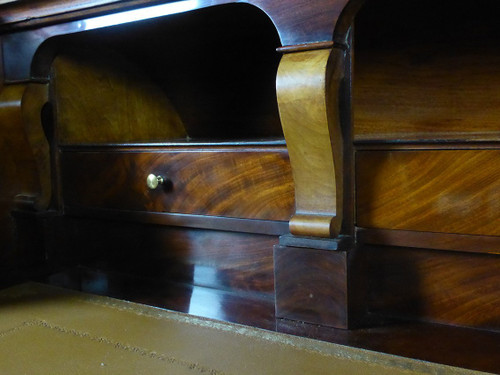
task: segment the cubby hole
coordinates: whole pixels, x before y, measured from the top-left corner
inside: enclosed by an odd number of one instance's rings
[[[54,38],[50,45],[56,45],[55,59],[52,66],[53,98],[62,144],[147,143],[198,141],[204,142],[262,140],[282,142],[283,137],[276,100],[275,80],[279,59],[276,49],[280,44],[277,32],[270,19],[257,7],[241,4],[230,4],[144,21],[126,24]]]
[[[497,19],[500,14],[500,5],[497,1],[483,0],[468,2],[425,1],[368,0],[356,16],[354,42],[355,43],[353,85],[354,133],[356,142],[399,141],[500,141],[500,24]]]

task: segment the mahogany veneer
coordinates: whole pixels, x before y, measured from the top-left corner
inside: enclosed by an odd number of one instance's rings
[[[322,250],[284,246],[275,246],[274,251],[274,262],[276,293],[276,316],[278,317],[342,328],[349,328],[347,260],[347,251]]]
[[[79,1],[68,5],[59,0],[44,0],[31,4],[16,2],[1,6],[2,77],[0,81],[0,140],[10,153],[1,171],[0,223],[7,223],[0,239],[15,244],[15,252],[0,256],[11,264],[41,265],[34,274],[51,273],[79,263],[76,274],[62,272],[49,281],[180,310],[413,357],[498,372],[499,290],[499,103],[498,1],[480,0],[474,5],[426,0],[367,0],[357,15],[360,0],[248,0],[245,5],[226,0],[181,2],[194,8],[176,12],[174,2],[139,0]],[[146,20],[124,23],[99,16],[162,4],[146,13]],[[146,178],[151,172],[172,179],[161,190],[147,191]],[[395,319],[434,323],[373,327]],[[351,328],[361,325],[373,328],[340,331],[326,326]],[[288,228],[293,235],[277,240]],[[155,9],[166,13],[157,19]]]
[[[366,289],[365,305],[370,312],[383,316],[394,317],[500,331],[500,295],[499,291],[500,281],[500,258],[496,255],[474,254],[413,248],[366,246],[358,256],[361,263]]]
[[[445,1],[422,0],[401,2],[394,0],[387,0],[382,3],[368,0],[356,16],[353,94],[353,121],[354,139],[359,142],[374,141],[383,142],[401,140],[428,140],[433,142],[455,140],[500,140],[499,110],[500,106],[500,51],[498,47],[500,28],[497,18],[500,10],[496,1],[478,0],[472,8],[465,2],[459,2],[451,6]]]
[[[357,225],[363,227],[480,235],[500,236],[500,150],[439,150],[400,151],[361,151],[357,153]]]
[[[260,148],[250,149],[243,147],[230,149],[207,148],[203,150],[196,148],[173,148],[154,153],[146,149],[140,152],[66,152],[62,154],[63,198],[66,206],[73,205],[116,209],[195,214],[269,220],[288,220],[293,211],[293,185],[287,153],[284,148]],[[146,178],[151,173],[162,176],[169,181],[155,190],[149,190],[146,184]]]

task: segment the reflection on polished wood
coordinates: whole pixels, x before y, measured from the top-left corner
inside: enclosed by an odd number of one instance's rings
[[[489,254],[475,254],[458,252],[383,246],[365,246],[361,251],[361,263],[360,270],[363,279],[365,295],[364,304],[369,313],[382,316],[424,321],[489,330],[500,332],[500,296],[497,289],[500,284],[500,256]]]
[[[275,246],[274,251],[275,292],[276,304],[276,315],[279,317],[340,328],[352,328],[349,318],[348,300],[347,251],[333,251],[281,246]]]
[[[481,371],[496,373],[500,372],[500,361],[498,356],[500,333],[425,323],[413,323],[396,320],[376,327],[351,330],[338,329],[284,319],[275,319],[273,301],[242,293],[237,293],[199,286],[179,283],[162,283],[107,269],[103,264],[99,267],[94,264],[52,276],[49,281],[53,284],[87,292],[99,294],[174,310],[235,323],[243,324],[289,334],[302,336],[325,341],[443,364]]]
[[[23,1],[4,6],[0,18],[2,61],[0,104],[0,147],[6,153],[0,169],[0,239],[2,247],[0,266],[8,270],[6,283],[42,273],[47,282],[209,317],[361,347],[487,371],[499,372],[500,315],[499,264],[500,161],[498,41],[500,37],[495,0],[477,0],[477,5],[431,0],[368,0],[353,22],[360,0],[248,0],[233,4],[231,0],[203,0],[180,2],[187,7],[156,19],[153,9],[174,10],[176,2],[143,0],[67,2],[60,0],[41,0],[30,3]],[[139,22],[124,22],[113,16],[132,9],[147,10]],[[165,183],[151,191],[145,180],[151,174],[164,177]],[[326,324],[346,328],[370,326],[349,331],[326,328]],[[24,267],[23,253],[31,255],[30,267]]]
[[[246,0],[245,3],[251,4],[263,10],[276,26],[283,45],[295,45],[321,41],[331,41],[334,29],[339,18],[349,0],[316,0],[313,4],[306,0],[294,1],[292,13],[289,4],[272,0]],[[125,0],[121,1],[115,0],[78,0],[69,4],[63,0],[43,0],[36,3],[29,3],[23,2],[7,4],[2,8],[2,17],[0,24],[4,30],[16,29],[36,26],[41,27],[51,23],[67,22],[75,18],[86,18],[98,15],[151,5],[152,0]],[[228,0],[197,0],[192,10],[227,4]],[[77,25],[69,23],[72,27],[65,29],[66,33],[80,31]],[[154,17],[155,13],[151,12],[150,17]],[[105,26],[114,25],[109,23]]]

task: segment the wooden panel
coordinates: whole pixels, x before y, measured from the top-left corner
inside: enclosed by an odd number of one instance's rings
[[[66,206],[75,205],[118,209],[197,214],[271,220],[288,220],[292,213],[294,203],[293,184],[286,149],[277,148],[250,151],[214,150],[196,151],[196,149],[161,152],[135,152],[127,153],[85,152],[63,153],[62,158],[63,192]],[[166,189],[148,190],[145,179],[151,173],[168,177],[172,182]]]
[[[362,151],[357,153],[357,225],[361,227],[454,233],[463,234],[500,236],[500,150],[443,150],[439,151]]]
[[[353,88],[354,132],[356,141],[390,139],[500,139],[500,52],[498,48],[499,24],[497,20],[498,4],[494,1],[479,1],[474,8],[465,2],[455,4],[451,7],[445,2],[437,3],[429,0],[400,2],[392,0],[382,2],[368,2],[358,15],[355,31],[356,54]],[[428,14],[432,7],[432,17]]]
[[[500,331],[500,263],[500,257],[496,255],[434,251],[421,249],[374,247],[364,249],[362,259],[366,264],[365,274],[368,292],[366,302],[372,312],[387,316],[399,317]]]
[[[347,253],[343,251],[334,251],[282,246],[275,246],[274,253],[275,284],[276,294],[276,316],[278,317],[296,320],[340,328],[348,328],[347,283]]]
[[[15,1],[0,5],[1,8],[4,15],[2,18],[2,23],[7,23],[11,22],[16,23],[31,19],[37,17],[45,17],[56,14],[69,12],[82,9],[121,1],[122,0],[72,0],[71,2],[56,0],[48,0],[44,1],[38,0],[33,0],[29,2],[21,1]]]
[[[22,99],[26,89],[26,85],[17,85],[13,86],[5,86],[0,94],[0,148],[1,152],[0,173],[0,241],[1,246],[0,257],[1,263],[5,263],[7,259],[16,259],[15,242],[15,224],[11,212],[14,208],[15,196],[22,193],[31,196],[38,196],[41,192],[37,161],[34,158],[29,138],[25,131],[21,107]]]
[[[266,298],[272,298],[274,289],[273,263],[272,252],[278,238],[270,236],[231,232],[178,228],[101,220],[89,220],[63,217],[55,219],[52,223],[53,232],[52,245],[49,252],[51,263],[66,263],[90,259],[94,261],[94,268],[161,284],[172,282],[191,284],[210,288],[259,293]]]
[[[92,208],[81,206],[66,206],[64,212],[69,216],[130,222],[167,226],[190,228],[218,230],[246,233],[273,235],[283,235],[289,232],[287,221],[248,219],[230,217],[199,215],[193,214],[141,211],[118,210],[97,208]]]
[[[349,0],[338,0],[334,1],[328,0],[296,0],[284,3],[271,0],[247,0],[246,3],[250,3],[263,10],[273,21],[279,31],[283,45],[294,45],[320,41],[331,40],[336,23]],[[154,5],[155,1],[147,0],[77,0],[68,5],[68,1],[57,0],[36,1],[37,4],[28,4],[24,1],[8,4],[2,7],[2,19],[0,19],[0,25],[4,29],[14,28],[16,29],[67,21],[73,18],[83,18],[105,12],[110,12],[150,5]],[[202,8],[234,2],[230,0],[198,0],[193,8]],[[154,17],[156,13],[152,13],[150,17]],[[350,3],[360,3],[355,0]],[[174,13],[180,11],[173,9]],[[344,26],[341,31],[346,31]]]
[[[355,140],[390,139],[427,139],[431,138],[474,139],[500,139],[500,54],[497,48],[494,52],[475,50],[461,51],[464,55],[434,55],[430,63],[414,65],[412,55],[428,55],[432,52],[428,48],[417,51],[380,51],[357,55],[353,96],[354,100],[354,124]]]
[[[57,112],[57,122],[60,144],[119,142],[164,141],[168,139],[182,137],[186,135],[180,118],[163,91],[151,82],[139,69],[128,62],[120,54],[113,54],[108,51],[98,53],[94,51],[83,50],[57,56],[53,64],[54,95]]]
[[[357,232],[359,241],[367,244],[422,248],[483,253],[500,254],[500,236],[469,235],[444,233],[381,229],[359,228]]]

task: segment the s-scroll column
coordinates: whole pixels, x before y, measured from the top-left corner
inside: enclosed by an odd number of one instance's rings
[[[290,221],[290,233],[295,236],[329,238],[334,238],[340,235],[346,227],[344,209],[344,171],[345,139],[341,123],[339,102],[345,70],[346,50],[339,48],[325,48],[285,53],[282,58],[278,71],[277,82],[277,95],[281,121],[288,149],[295,186],[296,211]]]
[[[349,272],[353,252],[352,241],[353,222],[352,217],[352,182],[350,105],[349,101],[350,63],[349,50],[327,42],[320,45],[309,45],[309,49],[285,50],[278,70],[277,83],[277,93],[280,116],[289,154],[295,186],[295,196],[296,210],[289,223],[290,235],[281,236],[279,244],[274,247],[275,308],[277,317],[342,328],[351,328],[355,323],[351,303],[353,295]]]

